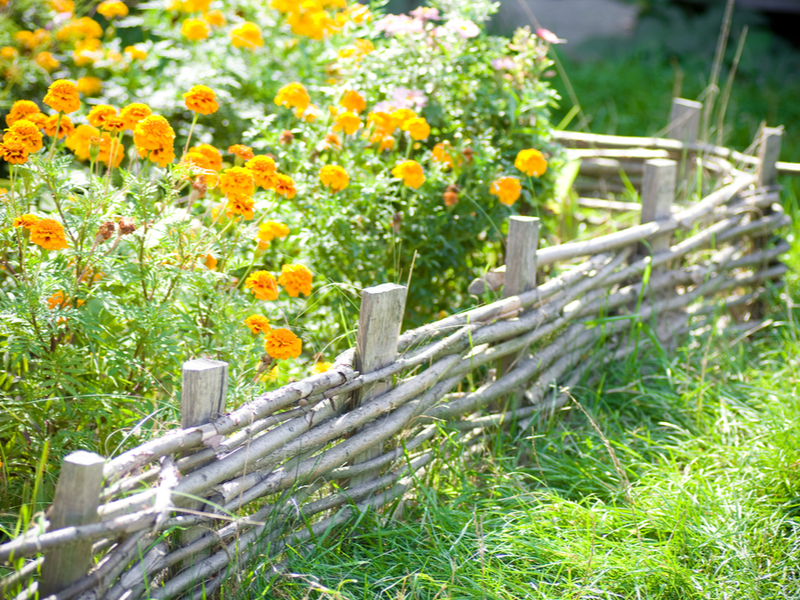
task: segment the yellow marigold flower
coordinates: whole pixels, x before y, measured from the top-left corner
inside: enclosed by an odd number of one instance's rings
[[[278,278],[278,282],[286,291],[292,297],[297,297],[301,293],[306,296],[311,295],[312,278],[312,274],[310,270],[303,265],[298,264],[282,265],[281,275]]]
[[[213,255],[208,252],[203,258],[203,263],[206,268],[212,271],[216,270],[216,267],[218,262],[217,258]]]
[[[117,17],[126,17],[129,13],[129,9],[124,3],[118,0],[105,0],[97,6],[97,12],[107,19],[110,20]]]
[[[389,113],[378,111],[369,112],[367,119],[368,124],[375,127],[375,132],[384,136],[388,136],[393,134],[397,128],[398,124],[396,120]]]
[[[93,126],[99,128],[103,126],[108,118],[113,116],[117,116],[117,109],[109,105],[97,105],[92,108],[87,116],[87,121]]]
[[[227,22],[223,12],[217,9],[215,9],[204,13],[203,17],[206,22],[210,25],[214,27],[221,27],[225,26]]]
[[[235,197],[252,197],[255,192],[254,176],[249,169],[242,167],[233,167],[225,170],[221,173],[219,183],[220,189],[228,198]]]
[[[267,354],[274,359],[281,360],[293,358],[297,358],[301,353],[302,349],[302,341],[293,333],[289,329],[273,329],[267,333],[264,347]]]
[[[156,115],[150,115],[141,120],[134,128],[134,143],[139,150],[157,150],[167,146],[171,148],[175,137],[175,132],[164,117]]]
[[[144,60],[148,55],[147,51],[143,50],[143,49],[136,45],[133,45],[124,47],[124,53],[129,55],[132,60]]]
[[[258,270],[249,275],[245,281],[245,288],[249,289],[255,296],[259,300],[273,300],[277,299],[278,295],[277,281],[273,275],[267,271],[263,270]]]
[[[57,112],[70,113],[77,111],[80,107],[79,93],[75,83],[67,80],[55,80],[49,87],[48,91],[43,100],[43,102]]]
[[[20,54],[16,48],[9,46],[5,46],[0,49],[0,59],[10,62],[14,60]]]
[[[311,123],[322,116],[322,111],[317,107],[313,104],[309,104],[306,108],[302,110],[298,108],[294,112],[296,117],[308,123]]]
[[[406,123],[411,120],[417,118],[417,114],[413,110],[409,109],[397,109],[392,112],[391,115],[395,122],[401,129],[406,130]]]
[[[50,52],[43,51],[37,54],[35,58],[35,62],[47,72],[49,73],[53,71],[59,67],[60,63]]]
[[[217,172],[220,172],[222,167],[222,156],[218,149],[208,144],[202,144],[189,150],[191,151],[199,152],[208,158],[211,169]]]
[[[384,136],[380,134],[376,134],[370,139],[371,143],[379,142],[378,152],[393,150],[395,143],[395,139],[391,136]]]
[[[202,12],[207,10],[212,0],[184,0],[182,6],[183,10],[186,12]]]
[[[93,140],[100,138],[100,131],[92,126],[86,125],[78,125],[72,134],[68,135],[65,144],[67,148],[73,151],[77,158],[84,161],[90,159],[90,153]]]
[[[320,169],[319,174],[320,181],[326,186],[330,188],[334,193],[345,189],[349,183],[349,175],[345,169],[338,165],[325,165]]]
[[[513,205],[520,196],[521,192],[521,186],[520,182],[517,178],[505,176],[493,181],[490,187],[490,194],[497,196],[500,202],[509,206]]]
[[[103,58],[100,39],[90,38],[78,43],[73,53],[73,60],[77,66],[87,66],[93,64],[94,62]]]
[[[198,19],[191,19],[191,18],[184,21],[181,27],[181,34],[189,40],[192,41],[198,41],[208,38],[210,34],[210,26],[205,21]]]
[[[248,146],[241,144],[236,144],[228,147],[228,153],[233,154],[239,158],[243,160],[249,160],[253,158],[254,154],[252,148]]]
[[[394,177],[402,179],[405,185],[414,189],[418,189],[426,180],[422,167],[416,161],[410,160],[406,160],[393,168],[391,172]]]
[[[344,131],[346,134],[351,135],[357,132],[362,126],[361,121],[357,115],[351,112],[347,111],[336,116],[333,127],[333,131]]]
[[[252,334],[267,333],[271,330],[270,322],[265,316],[253,314],[246,318],[243,322],[243,324],[250,328]]]
[[[356,91],[349,90],[351,91],[346,91],[339,104],[346,109],[355,113],[359,113],[366,109],[366,101],[362,95]]]
[[[342,58],[353,58],[357,61],[361,61],[367,55],[374,51],[374,45],[369,39],[356,39],[353,45],[345,48],[339,51],[339,56]]]
[[[103,30],[97,21],[89,17],[83,17],[78,19],[70,19],[62,26],[56,34],[56,38],[61,42],[75,41],[88,38],[101,38],[103,34]]]
[[[212,168],[211,163],[207,156],[195,150],[191,150],[181,158],[181,164],[191,165],[203,171],[201,175],[207,187],[215,187],[218,182],[218,177],[214,169]]]
[[[249,159],[245,166],[252,174],[254,179],[254,183],[264,189],[274,189],[274,180],[277,173],[277,168],[274,160],[270,157],[262,155],[258,155]]]
[[[240,215],[246,220],[251,220],[254,216],[254,200],[251,196],[237,195],[228,195],[227,198],[226,209],[226,213],[229,218],[235,215]]]
[[[437,143],[432,150],[432,156],[433,160],[442,164],[447,167],[452,168],[455,166],[455,160],[451,153],[452,147],[449,141]]]
[[[541,152],[535,149],[524,149],[519,152],[515,160],[515,167],[529,176],[539,177],[547,170],[547,162]]]
[[[15,37],[27,50],[33,50],[42,45],[49,43],[50,39],[50,34],[43,29],[38,29],[34,31],[21,31],[16,34]]]
[[[264,42],[260,28],[255,23],[249,22],[245,22],[230,32],[231,42],[236,48],[245,48],[251,50],[263,46]]]
[[[41,109],[33,102],[28,100],[18,100],[13,104],[11,109],[6,118],[6,123],[9,127],[16,121],[20,119],[25,119],[32,115],[39,114]]]
[[[7,162],[14,164],[23,164],[28,161],[29,152],[24,141],[17,137],[13,136],[7,136],[0,145],[0,156]]]
[[[21,228],[30,229],[33,225],[39,221],[39,217],[35,215],[31,214],[25,214],[21,216],[14,219],[13,224],[14,228]]]
[[[146,104],[140,103],[132,103],[121,109],[119,115],[125,124],[124,128],[133,131],[139,122],[152,115],[152,110]]]
[[[294,198],[296,194],[296,190],[294,180],[287,175],[278,173],[275,177],[274,182],[274,191],[288,199]]]
[[[427,122],[424,118],[413,118],[415,119],[410,119],[405,122],[402,128],[409,133],[410,136],[415,140],[420,141],[425,139],[430,136],[431,129]]]
[[[187,92],[182,95],[184,99],[186,107],[191,110],[200,114],[207,115],[212,114],[218,110],[219,106],[217,102],[215,91],[208,87],[203,85],[195,85]]]
[[[75,7],[73,0],[49,0],[48,5],[54,12],[64,14],[70,14],[74,13]]]
[[[152,150],[148,157],[150,161],[156,163],[159,167],[164,168],[175,160],[175,155],[174,148],[171,142],[168,145]]]
[[[96,77],[82,77],[77,80],[77,88],[80,93],[86,96],[94,96],[100,93],[102,89],[102,81]]]
[[[303,111],[308,107],[311,101],[308,93],[306,89],[301,83],[293,82],[282,87],[279,91],[274,100],[275,104],[283,106],[287,108],[296,108]]]
[[[328,371],[332,368],[333,364],[327,361],[319,361],[314,364],[312,369],[315,374],[320,374]]]
[[[9,138],[17,138],[23,142],[28,153],[34,153],[41,149],[43,145],[42,139],[43,139],[42,133],[36,125],[27,119],[21,119],[14,122],[12,126],[5,131],[4,142]]]
[[[101,162],[116,169],[120,164],[124,157],[125,151],[124,145],[116,138],[112,138],[109,133],[105,132],[101,134],[98,154],[97,159]]]
[[[266,221],[266,222],[259,224],[258,232],[255,241],[257,241],[259,249],[266,249],[270,242],[274,239],[284,239],[290,232],[289,228],[284,224],[273,221]]]
[[[58,120],[58,115],[51,115],[44,120],[44,133],[49,136],[52,137],[56,135],[56,127],[58,124],[58,134],[57,136],[59,139],[72,134],[75,129],[74,124],[68,116],[62,115],[60,122]]]
[[[342,150],[342,141],[339,135],[330,131],[326,135],[321,145],[323,149],[331,149]]]
[[[30,231],[30,240],[34,243],[48,250],[58,250],[67,248],[67,242],[63,226],[59,222],[52,219],[47,218],[40,220],[31,226]]]

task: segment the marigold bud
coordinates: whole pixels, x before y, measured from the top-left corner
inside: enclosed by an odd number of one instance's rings
[[[444,204],[449,207],[457,204],[459,199],[459,195],[458,194],[459,190],[458,186],[452,184],[448,185],[443,195]]]
[[[281,144],[288,145],[292,143],[294,136],[292,132],[288,130],[284,130],[279,137],[279,141]]]
[[[197,200],[201,199],[205,197],[207,192],[207,185],[205,177],[199,177],[192,181],[192,190],[189,196],[189,202],[192,203]]]
[[[393,216],[392,223],[392,227],[395,233],[399,235],[401,227],[403,218],[403,212],[395,212]]]
[[[462,153],[465,159],[468,163],[472,163],[474,156],[474,152],[472,148],[470,147],[466,147],[463,151]]]
[[[114,234],[116,226],[114,222],[110,221],[106,221],[99,226],[98,232],[96,236],[96,244],[106,240],[110,239]]]
[[[130,217],[121,217],[118,222],[119,230],[122,235],[126,235],[132,233],[136,230],[136,226],[134,220]]]

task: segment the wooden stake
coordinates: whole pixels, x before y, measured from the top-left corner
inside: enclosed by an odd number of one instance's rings
[[[665,221],[671,218],[671,207],[675,194],[675,182],[677,165],[675,161],[664,159],[646,160],[642,193],[641,223],[645,224],[654,221]],[[671,234],[667,233],[651,238],[650,244],[652,254],[669,250]]]
[[[383,284],[363,290],[360,309],[355,360],[355,369],[361,373],[368,373],[387,366],[396,360],[398,342],[405,306],[406,290],[404,286],[393,284]],[[378,381],[355,392],[349,405],[354,409],[391,388],[391,381]],[[382,447],[376,447],[358,456],[353,460],[353,464],[366,461],[382,454]],[[354,486],[373,477],[373,473],[366,472],[351,479],[350,486]]]
[[[91,524],[98,521],[97,509],[102,485],[105,459],[97,454],[84,451],[76,451],[67,456],[63,461],[50,516],[50,531],[74,526]],[[43,598],[59,592],[87,574],[92,562],[91,542],[75,542],[75,544],[44,553],[45,557],[39,590],[39,596]]]
[[[777,165],[780,152],[783,129],[781,128],[764,127],[761,133],[761,140],[759,146],[758,157],[760,161],[758,171],[758,186],[773,186],[777,184],[777,180],[778,172]]]
[[[702,112],[703,104],[699,102],[678,98],[673,99],[668,130],[666,137],[670,139],[674,139],[689,145],[698,141],[700,120]]]

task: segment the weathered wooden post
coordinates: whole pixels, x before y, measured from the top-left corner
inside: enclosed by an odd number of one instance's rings
[[[356,343],[355,368],[359,373],[368,373],[385,367],[396,361],[398,341],[404,313],[406,297],[406,287],[395,284],[384,284],[364,289],[362,293]],[[391,381],[379,381],[363,387],[354,393],[350,406],[356,408],[371,399],[383,393],[391,387]],[[370,449],[359,455],[353,460],[353,464],[367,461],[380,455],[382,450],[379,446]],[[368,471],[352,478],[349,483],[351,487],[373,477]]]
[[[539,234],[539,219],[534,217],[512,216],[509,220],[509,226],[506,250],[506,266],[503,296],[507,298],[534,289],[536,285],[536,253],[538,248]],[[501,361],[500,368],[500,376],[506,375],[523,355],[517,354],[504,357]],[[511,408],[517,408],[521,402],[522,392],[517,391],[509,396]]]
[[[641,201],[642,205],[641,224],[669,219],[671,215],[671,208],[675,193],[675,180],[677,165],[676,161],[665,159],[652,159],[645,162]],[[670,245],[671,233],[665,233],[653,237],[650,241],[650,250],[653,254],[668,250]]]
[[[764,127],[761,133],[761,138],[758,151],[758,157],[760,161],[758,169],[758,186],[773,186],[777,184],[777,177],[778,175],[777,164],[780,152],[783,130],[782,128]]]
[[[693,144],[698,141],[700,122],[703,107],[703,103],[680,98],[673,99],[668,128],[667,137],[681,142],[685,144]],[[681,155],[680,168],[676,170],[678,189],[682,198],[686,199],[691,182],[695,175],[695,169],[688,159],[689,152],[685,148]]]
[[[228,363],[205,358],[200,358],[184,362],[182,372],[181,409],[181,425],[184,429],[203,425],[212,421],[225,411],[228,382]],[[181,545],[186,546],[201,537],[206,530],[201,527],[194,527],[181,532]],[[182,563],[185,568],[208,554],[207,550],[191,557]],[[192,502],[188,507],[197,510],[202,507],[202,502]],[[207,462],[195,466],[193,470],[204,466]]]
[[[50,532],[67,527],[91,524],[98,521],[97,509],[99,504],[105,459],[97,454],[85,451],[76,451],[67,456],[63,461],[50,516]],[[85,576],[92,565],[92,541],[86,541],[45,552],[39,588],[39,597],[43,598],[59,592],[79,579]]]

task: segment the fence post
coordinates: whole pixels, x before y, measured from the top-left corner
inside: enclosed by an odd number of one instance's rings
[[[536,287],[536,254],[538,247],[540,219],[534,217],[512,216],[509,220],[509,226],[506,250],[506,268],[503,294],[505,298],[531,290]],[[506,356],[500,361],[500,376],[504,375],[509,372],[520,358],[521,354]],[[522,392],[518,390],[509,395],[510,408],[516,408],[521,404]]]
[[[398,341],[404,313],[406,297],[406,287],[395,284],[384,284],[364,289],[362,293],[356,342],[355,369],[360,373],[368,373],[387,366],[396,360]],[[384,392],[391,387],[391,381],[379,381],[355,391],[350,405],[353,409]],[[368,450],[354,458],[353,464],[366,461],[379,456],[383,450],[379,447]],[[366,472],[351,478],[349,486],[354,486],[369,479],[372,475]]]
[[[105,459],[97,454],[85,451],[76,451],[67,456],[63,461],[50,516],[50,532],[63,528],[90,524],[98,521],[97,509],[99,505]],[[39,594],[41,598],[57,593],[87,574],[92,562],[92,541],[80,542],[44,553],[44,562],[42,567]]]
[[[700,122],[703,107],[703,103],[680,98],[673,99],[668,128],[667,137],[681,142],[685,144],[692,144],[698,142]],[[676,178],[681,196],[685,200],[688,195],[690,184],[695,175],[695,169],[688,159],[689,151],[684,149],[681,155],[680,167],[676,171]]]
[[[671,215],[671,208],[675,193],[675,178],[677,167],[676,161],[665,159],[652,159],[645,162],[641,201],[642,205],[641,214],[641,223],[645,224],[654,221],[660,221],[669,219]],[[667,233],[650,238],[650,250],[653,254],[664,251],[669,249],[671,234]]]
[[[225,410],[228,382],[228,362],[200,358],[184,362],[182,370],[181,410],[181,427],[185,429],[210,423]],[[180,532],[180,544],[186,546],[201,537],[206,530],[199,526]],[[181,563],[183,567],[189,566],[210,553],[207,549],[188,558]],[[204,505],[200,502],[192,502],[187,507],[198,510]],[[193,471],[207,464],[211,460],[194,466]]]
[[[780,152],[783,128],[764,127],[761,133],[761,138],[759,146],[758,155],[760,162],[758,169],[758,186],[772,186],[777,184],[777,177],[778,175],[777,164]]]

